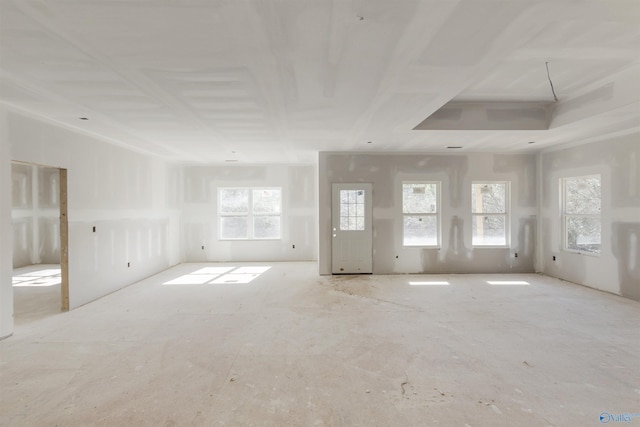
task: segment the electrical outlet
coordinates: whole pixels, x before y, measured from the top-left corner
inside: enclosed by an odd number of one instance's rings
[[[295,249],[295,245],[296,244],[292,245],[292,248]]]
[[[130,262],[128,262],[127,265],[127,267],[130,267]]]
[[[556,256],[555,255],[552,257],[553,261],[556,261]]]
[[[96,230],[96,226],[93,226],[92,229],[92,230],[95,234]]]
[[[515,253],[514,256],[516,258],[518,258],[518,253]]]
[[[201,249],[203,250],[206,248],[203,246],[201,246]]]

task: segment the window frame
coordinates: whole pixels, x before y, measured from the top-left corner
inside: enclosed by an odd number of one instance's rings
[[[218,227],[218,241],[273,241],[282,240],[283,222],[283,213],[282,209],[283,201],[283,192],[282,187],[246,187],[235,186],[231,187],[218,187],[217,192],[217,210],[218,218],[217,223]],[[222,203],[221,202],[221,195],[224,190],[248,190],[248,209],[247,213],[225,213],[221,212]],[[260,213],[256,214],[254,211],[254,202],[253,193],[257,190],[276,190],[280,192],[280,203],[278,209],[278,213]],[[264,217],[262,216],[279,217],[280,228],[278,237],[255,237],[255,217]],[[247,237],[229,238],[231,237],[222,237],[222,232],[223,228],[222,223],[223,218],[229,218],[231,217],[238,217],[247,218]]]
[[[406,181],[402,181],[400,194],[401,194],[402,227],[402,243],[403,247],[409,247],[418,248],[422,247],[427,248],[441,248],[442,243],[441,232],[441,181],[423,180],[410,180]],[[404,193],[404,185],[411,185],[414,184],[436,185],[436,213],[423,213],[405,212],[404,199],[403,195]],[[436,244],[432,245],[428,244],[405,244],[405,237],[404,222],[406,217],[415,217],[417,216],[427,216],[436,218]]]
[[[471,236],[471,248],[511,248],[511,181],[507,180],[475,180],[471,182],[471,190],[470,201],[472,205],[471,208],[471,220],[472,220],[470,228]],[[474,185],[483,185],[486,184],[505,184],[505,200],[504,213],[474,213],[473,198]],[[474,244],[473,224],[476,218],[477,217],[504,217],[505,229],[505,243],[500,245],[490,244],[492,245]]]
[[[564,177],[560,178],[560,193],[561,197],[560,204],[561,226],[561,247],[563,251],[576,254],[598,257],[602,254],[602,175],[598,173],[585,175]],[[600,203],[599,214],[583,214],[567,213],[567,182],[572,180],[587,179],[592,179],[597,177],[600,187]],[[587,251],[575,249],[569,247],[569,237],[568,222],[570,218],[580,218],[595,219],[599,220],[600,226],[600,240],[597,252]]]

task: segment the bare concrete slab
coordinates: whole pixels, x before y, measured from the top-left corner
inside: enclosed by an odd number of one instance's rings
[[[263,263],[255,264],[183,264],[75,310],[25,324],[17,323],[14,336],[0,342],[0,426],[202,426],[573,426],[600,425],[600,414],[640,414],[640,329],[640,303],[535,274],[468,275],[318,276],[316,263]],[[637,416],[628,425],[640,424]]]

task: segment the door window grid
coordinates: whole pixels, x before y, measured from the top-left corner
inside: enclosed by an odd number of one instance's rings
[[[601,175],[596,175],[589,176],[565,178],[561,179],[562,191],[563,239],[563,249],[567,251],[583,253],[599,254],[601,245]]]
[[[360,231],[365,230],[365,190],[340,190],[340,231]]]
[[[508,210],[509,200],[509,182],[472,182],[472,246],[503,247],[509,245],[509,214]]]
[[[440,182],[404,182],[402,189],[403,199],[402,203],[403,209],[403,244],[406,246],[439,246],[439,192]]]

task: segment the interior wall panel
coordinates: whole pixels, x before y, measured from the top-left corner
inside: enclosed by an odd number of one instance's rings
[[[235,165],[233,166],[188,166],[184,168],[184,201],[182,211],[183,258],[187,262],[214,261],[304,261],[317,259],[317,237],[316,226],[317,192],[316,167],[312,165]],[[282,187],[282,235],[280,240],[253,240],[239,241],[223,240],[219,238],[217,207],[218,189],[225,187]]]
[[[640,156],[640,134],[636,133],[576,147],[546,152],[540,155],[541,171],[541,214],[544,226],[542,232],[542,272],[548,275],[620,295],[640,301],[640,172],[637,160]],[[575,253],[563,250],[560,204],[560,182],[561,178],[584,176],[594,174],[601,175],[602,199],[601,222],[601,253],[596,255]]]
[[[17,268],[33,264],[32,263],[32,220],[29,218],[12,218],[12,224],[13,250],[12,254],[13,264],[12,263],[13,268]]]
[[[16,161],[67,168],[68,186],[69,255],[69,282],[70,308],[74,308],[105,295],[180,262],[180,208],[175,196],[169,197],[173,179],[180,174],[180,167],[168,163],[158,158],[127,150],[85,134],[73,131],[10,111],[7,116],[12,159]],[[45,185],[38,192],[38,201],[49,208],[56,195],[55,185]],[[46,252],[56,248],[53,225],[44,223],[44,234],[48,239],[42,249]],[[154,235],[164,243],[162,252],[149,253],[150,237]]]
[[[330,274],[331,246],[331,184],[338,182],[348,183],[369,182],[373,184],[373,227],[374,233],[373,266],[375,274],[413,273],[523,273],[534,272],[536,216],[536,159],[534,155],[500,155],[477,153],[467,155],[385,154],[360,154],[320,153],[319,160],[319,270],[321,274]],[[509,181],[511,185],[510,218],[510,246],[502,248],[487,248],[473,247],[471,243],[471,183],[482,180]],[[441,243],[439,248],[403,246],[402,181],[439,181],[441,185]]]

